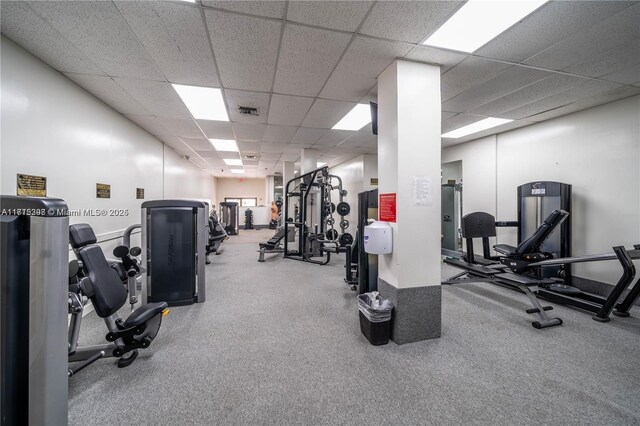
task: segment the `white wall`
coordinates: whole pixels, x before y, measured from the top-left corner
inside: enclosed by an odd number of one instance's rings
[[[223,178],[219,177],[215,179],[216,181],[217,203],[224,202],[226,198],[257,198],[257,206],[263,206],[270,205],[272,196],[268,195],[268,184],[266,178]]]
[[[463,196],[465,213],[482,210],[494,214],[500,220],[515,220],[517,214],[516,187],[524,183],[539,180],[559,181],[573,185],[572,213],[573,255],[610,252],[613,245],[631,246],[640,243],[640,96],[626,99],[482,139],[443,149],[442,162],[461,159],[463,167]],[[575,265],[574,274],[583,277],[613,283],[621,273],[616,261]],[[499,230],[498,240],[502,243],[515,244],[517,239],[515,231]]]
[[[4,194],[16,194],[16,173],[23,173],[47,177],[47,196],[65,199],[70,209],[122,209],[129,212],[128,216],[83,216],[71,218],[71,223],[87,222],[92,225],[100,240],[115,238],[129,225],[140,222],[140,205],[143,200],[136,200],[136,187],[145,188],[145,200],[168,198],[195,198],[210,201],[215,195],[214,178],[187,161],[154,137],[3,36],[1,42],[1,92],[2,96],[0,162],[0,191]],[[111,184],[111,199],[96,199],[96,183]],[[108,253],[118,241],[110,241],[103,247]]]

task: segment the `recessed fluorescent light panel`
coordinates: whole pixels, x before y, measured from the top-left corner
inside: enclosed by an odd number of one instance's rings
[[[317,168],[319,168],[324,166],[328,163],[324,162],[317,162]]]
[[[231,173],[238,174],[243,174],[245,173],[244,169],[230,169]]]
[[[357,104],[354,108],[341,119],[332,129],[337,130],[350,130],[355,131],[359,130],[366,125],[371,122],[371,115],[370,106],[366,104]]]
[[[441,135],[444,138],[452,138],[454,139],[459,138],[485,130],[491,128],[499,126],[503,124],[508,123],[514,120],[509,119],[505,119],[495,118],[490,117],[446,133]]]
[[[172,84],[175,90],[185,105],[189,110],[195,119],[225,121],[229,120],[220,89],[214,88],[203,87]]]
[[[496,1],[490,0],[469,0],[447,21],[422,44],[471,53],[487,43],[494,38],[543,5],[547,0]]]
[[[242,166],[242,160],[238,159],[223,159],[223,160],[227,165],[232,166]]]
[[[237,144],[235,140],[217,139],[208,139],[217,151],[238,152]]]

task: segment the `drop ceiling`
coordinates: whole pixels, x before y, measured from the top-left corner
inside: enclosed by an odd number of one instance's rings
[[[2,33],[201,167],[216,176],[230,176],[227,166],[206,138],[236,138],[242,156],[256,156],[244,162],[247,176],[264,176],[282,170],[282,161],[297,161],[302,147],[320,151],[320,161],[333,165],[360,154],[377,153],[377,143],[368,126],[359,131],[330,130],[333,125],[356,104],[376,99],[376,76],[397,58],[442,65],[442,133],[491,116],[515,121],[459,140],[443,139],[444,146],[527,125],[640,93],[640,3],[628,1],[551,1],[472,54],[427,47],[420,44],[465,2],[453,1],[378,1],[203,1],[192,3],[181,1],[76,1],[0,2]],[[194,120],[169,83],[221,87],[231,122]],[[257,107],[259,116],[239,115],[238,106]]]

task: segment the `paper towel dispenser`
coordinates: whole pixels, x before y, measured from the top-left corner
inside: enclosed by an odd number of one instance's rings
[[[387,254],[392,252],[392,228],[389,223],[380,221],[375,221],[372,223],[364,227],[364,251],[371,254]]]

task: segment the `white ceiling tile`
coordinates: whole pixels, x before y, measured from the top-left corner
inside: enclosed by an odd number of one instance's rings
[[[448,119],[453,117],[459,113],[443,111],[441,113],[441,120],[444,121]]]
[[[502,125],[479,132],[468,136],[456,139],[442,139],[442,147],[450,146],[466,142],[477,139],[494,134],[504,132],[533,124],[533,122],[529,121],[525,121],[519,120],[506,123]]]
[[[286,143],[264,142],[263,141],[262,149],[262,153],[283,154],[281,153],[285,152],[286,147],[290,145],[291,144]],[[262,158],[266,160],[269,158],[262,155]]]
[[[355,102],[346,102],[321,99],[317,99],[307,114],[301,126],[317,128],[331,128],[347,114],[356,104]]]
[[[495,116],[523,105],[552,95],[556,93],[562,92],[585,82],[585,79],[561,74],[553,74],[553,75],[527,86],[473,109],[469,110],[469,114],[474,114],[488,116]]]
[[[633,5],[623,10],[619,13],[599,23],[592,25],[526,60],[525,64],[541,67],[546,69],[563,70],[572,65],[581,63],[592,57],[603,54],[619,45],[623,41],[640,39],[640,2]]]
[[[284,32],[274,85],[274,91],[280,93],[291,94],[303,96],[316,96],[332,71],[351,39],[351,35],[325,30],[303,26],[287,24]]]
[[[356,133],[355,131],[341,130],[334,130],[330,129],[314,144],[314,148],[319,145],[331,146],[335,146],[339,143],[348,138]]]
[[[312,144],[316,142],[327,132],[327,128],[313,128],[299,127],[291,142],[293,143]]]
[[[580,75],[595,77],[599,77],[621,71],[632,66],[640,61],[640,39],[635,39],[622,44],[603,53],[590,58],[586,61],[566,68],[564,71]]]
[[[470,89],[453,98],[443,102],[442,107],[444,110],[454,112],[464,112],[491,101],[551,75],[552,73],[535,69],[516,66],[514,66],[501,73],[489,80]]]
[[[356,30],[373,2],[369,1],[291,1],[289,5],[287,13],[287,20],[293,21],[326,28],[352,32]]]
[[[321,98],[350,101],[357,101],[364,97],[376,83],[378,75],[397,58],[406,55],[412,46],[404,43],[386,41],[362,37],[356,37],[345,53],[338,65],[320,94]]]
[[[212,150],[213,151],[206,151],[196,150],[196,153],[201,157],[211,164],[214,162],[209,160],[215,160],[220,159],[220,158],[217,152]]]
[[[173,88],[170,83],[147,80],[140,80],[121,78],[114,78],[114,81],[135,99],[139,103],[154,115],[163,117],[186,118],[191,117],[187,109]]]
[[[29,7],[27,2],[9,1],[2,1],[2,10],[0,16],[2,33],[21,46],[39,58],[59,71],[92,74],[105,74],[89,58],[72,44]]]
[[[166,145],[172,148],[176,151],[183,154],[185,153],[189,153],[189,148],[180,138],[173,136],[164,136],[159,139]]]
[[[264,135],[263,140],[266,142],[290,142],[297,131],[297,127],[272,125],[267,125]]]
[[[236,140],[253,141],[262,141],[266,126],[265,124],[239,123],[232,123],[232,126]]]
[[[274,94],[271,99],[271,103],[269,109],[268,123],[272,124],[290,126],[299,126],[313,102],[313,98],[300,97]]]
[[[375,84],[367,94],[363,98],[359,100],[359,103],[367,103],[372,102],[376,103],[377,101],[377,84]]]
[[[507,69],[512,65],[491,61],[475,57],[469,57],[462,62],[449,70],[442,76],[441,85],[442,100],[443,102],[465,91],[490,79],[494,76]]]
[[[167,134],[185,138],[201,138],[203,135],[199,128],[196,124],[192,119],[181,119],[163,117],[159,119],[163,122],[163,124],[167,129]]]
[[[225,87],[246,90],[269,91],[271,86],[276,64],[276,60],[282,24],[280,22],[210,10],[205,10],[206,19],[221,79]]]
[[[267,93],[245,91],[225,89],[224,93],[229,111],[230,120],[237,122],[252,123],[266,123],[268,114],[269,100],[269,94]],[[257,108],[259,116],[240,114],[238,110],[238,106]]]
[[[94,1],[81,1],[77,2],[67,1],[36,1],[30,3],[31,7],[93,62],[109,75],[123,77],[158,80],[163,80],[163,77],[118,10],[112,2]]]
[[[359,147],[370,143],[377,140],[377,136],[372,133],[371,126],[368,125],[363,128],[342,142],[338,146],[342,148],[349,147]]]
[[[65,73],[66,76],[102,101],[113,108],[117,111],[123,114],[144,115],[150,115],[152,114],[130,96],[127,92],[115,83],[110,77],[101,75],[76,74],[72,73]]]
[[[442,124],[442,133],[445,133],[484,119],[486,117],[473,115],[465,114],[459,114],[445,121]]]
[[[262,152],[260,155],[261,161],[259,162],[267,161],[267,162],[271,161],[274,163],[280,158],[281,154],[282,153],[277,151],[273,152],[268,152],[264,150],[264,143]]]
[[[421,45],[417,45],[406,55],[406,59],[433,64],[441,65],[442,72],[459,63],[468,56],[464,54],[440,49],[428,46]]]
[[[164,125],[162,120],[154,116],[142,115],[125,115],[129,120],[135,123],[142,128],[153,135],[171,136],[168,130]]]
[[[217,121],[211,120],[197,120],[197,123],[208,138],[221,139],[234,139],[234,135],[232,127],[230,122]]]
[[[204,24],[199,9],[183,3],[165,2],[139,2],[126,1],[115,3],[118,8],[138,38],[168,81],[178,83],[207,86],[219,86],[219,82],[208,41]]]
[[[239,141],[237,142],[239,150],[244,153],[247,152],[255,153],[259,153],[261,151],[262,143],[261,141]]]
[[[479,49],[475,53],[482,56],[515,62],[520,62],[536,54],[579,31],[595,24],[629,6],[629,2],[623,1],[550,1],[515,25],[510,28]]]
[[[184,143],[193,149],[197,151],[211,151],[215,152],[213,147],[209,141],[209,140],[202,137],[197,138],[181,138]]]
[[[207,0],[203,0],[202,3],[205,6],[218,8],[231,11],[238,12],[260,16],[264,16],[274,18],[282,18],[283,15],[285,2],[281,1],[231,1],[225,0],[219,1]]]
[[[603,79],[626,84],[636,84],[640,83],[640,62],[639,62],[629,67],[613,73],[603,76]]]
[[[378,37],[412,43],[417,43],[421,41],[447,21],[464,2],[460,1],[380,1],[374,6],[360,29],[361,33]]]
[[[595,96],[620,87],[620,86],[614,83],[609,83],[597,80],[588,80],[570,89],[538,100],[500,114],[499,118],[522,119],[527,119],[532,116],[573,103],[579,100]]]

